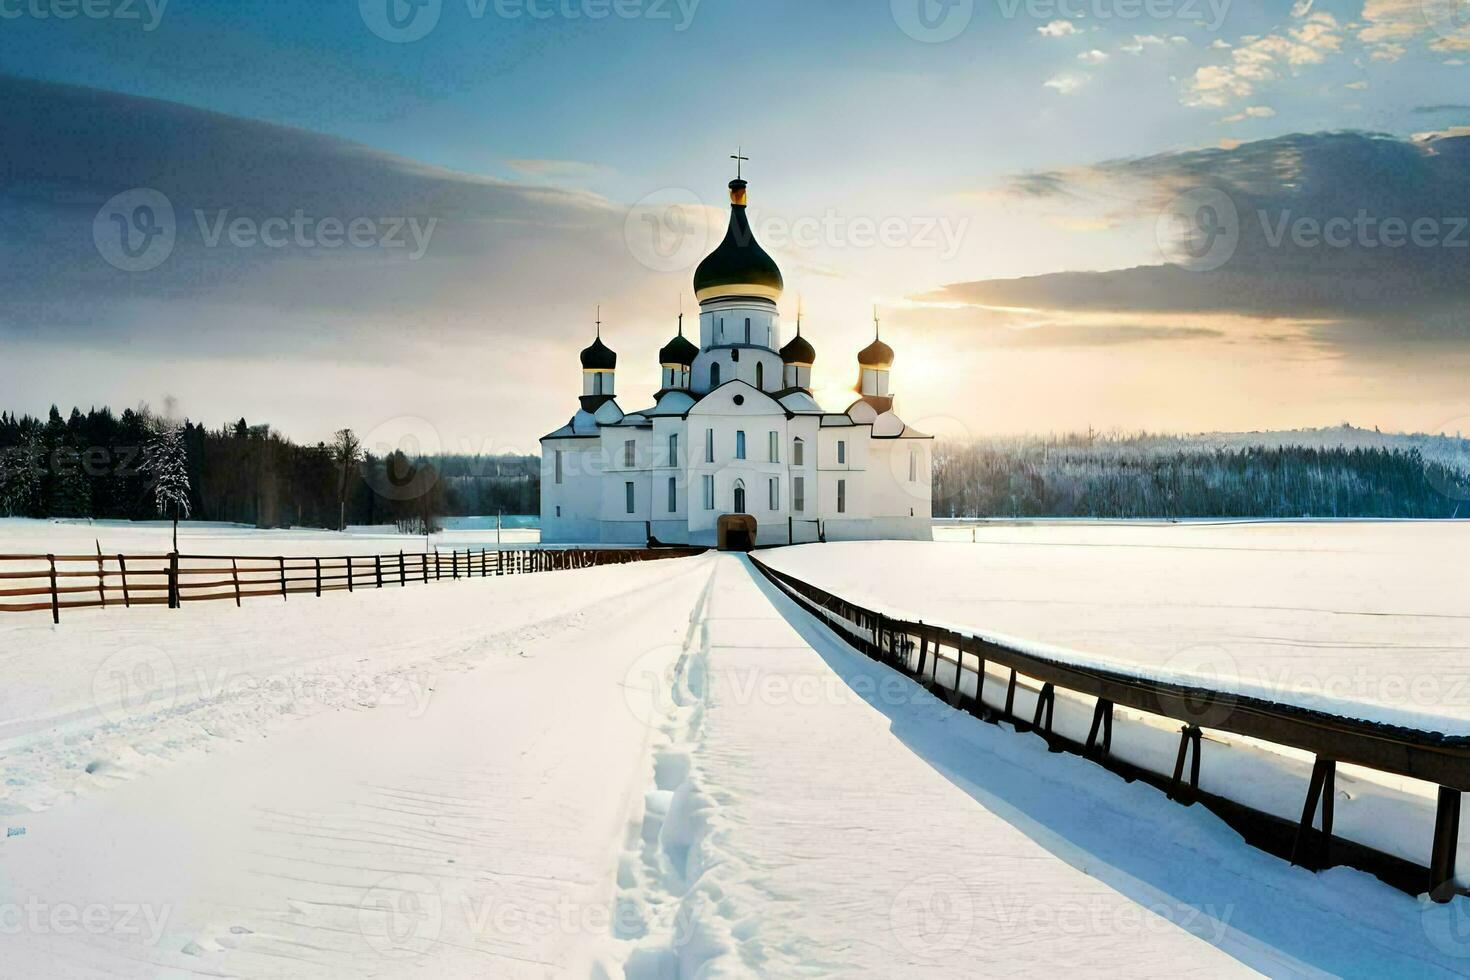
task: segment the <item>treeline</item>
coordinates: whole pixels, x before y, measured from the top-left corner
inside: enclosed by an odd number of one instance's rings
[[[395,524],[416,530],[442,516],[536,513],[538,503],[539,460],[535,457],[445,456],[411,460],[399,451],[382,458],[361,451],[347,429],[332,444],[298,445],[266,425],[241,420],[215,428],[184,421],[181,434],[187,453],[191,514],[195,520],[237,522],[263,527],[301,526],[335,528],[340,524]],[[116,414],[106,407],[64,416],[54,406],[46,419],[0,413],[0,516],[149,519],[159,517],[143,465],[145,448],[159,422],[146,406]]]
[[[1364,430],[1352,430],[1354,445],[1329,445],[1322,434],[1340,430],[1315,430],[1305,445],[1290,445],[1289,434],[1258,434],[1259,444],[1241,444],[1241,437],[1099,436],[1095,435],[942,443],[936,446],[934,514],[940,517],[992,516],[1126,518],[1243,517],[1284,518],[1443,518],[1470,515],[1470,443],[1456,438],[1391,436],[1363,439]]]

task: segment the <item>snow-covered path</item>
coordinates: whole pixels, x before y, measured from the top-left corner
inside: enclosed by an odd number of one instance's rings
[[[458,590],[460,603],[482,596],[587,589],[574,611],[469,669],[439,678],[427,709],[417,716],[391,707],[317,712],[260,740],[235,744],[25,817],[26,834],[0,843],[0,899],[11,920],[0,924],[0,974],[7,977],[207,975],[214,976],[587,976],[594,948],[611,934],[610,913],[616,857],[646,769],[649,735],[620,689],[631,663],[653,643],[677,643],[708,574],[708,559],[578,573],[495,580]],[[371,598],[363,597],[357,612],[372,619]]]
[[[624,901],[647,912],[653,926],[628,959],[628,977],[856,975],[1237,975],[1255,969],[1275,976],[1455,974],[1470,971],[1470,945],[1458,938],[1456,910],[1421,904],[1360,873],[1337,869],[1319,877],[1244,846],[1232,831],[1203,809],[1179,807],[1148,786],[1130,784],[1076,757],[1048,754],[1041,742],[953,711],[899,675],[851,651],[757,574],[744,559],[724,556],[664,711],[654,724],[668,741],[659,748],[650,828],[623,889]]]
[[[0,825],[25,832],[0,841],[0,977],[181,976],[562,976],[641,980],[683,977],[1068,973],[1433,975],[1470,972],[1462,903],[1432,907],[1343,868],[1316,876],[1249,848],[1215,818],[1070,756],[1047,754],[1041,742],[950,710],[905,678],[852,652],[736,556],[712,556],[206,611],[101,613],[62,626],[3,624],[4,658],[27,682],[0,688]],[[218,676],[284,680],[286,699],[273,684],[218,683]]]

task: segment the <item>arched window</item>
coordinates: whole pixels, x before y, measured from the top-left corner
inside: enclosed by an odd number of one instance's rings
[[[739,514],[743,514],[747,512],[746,507],[746,490],[743,481],[737,480],[734,486],[733,501],[733,512]]]
[[[793,442],[792,461],[792,465],[804,465],[804,441],[801,437],[796,437]]]
[[[756,387],[761,390],[764,390],[764,380],[763,363],[759,362],[756,365],[755,377],[756,381]]]
[[[720,365],[717,363],[712,363],[710,370],[710,386],[712,389],[720,385]]]
[[[751,318],[746,317],[744,325],[744,342],[750,345],[752,336],[751,331]]]

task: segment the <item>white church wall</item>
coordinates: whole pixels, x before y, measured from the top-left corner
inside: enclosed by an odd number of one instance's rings
[[[918,439],[873,439],[870,444],[867,474],[868,500],[867,517],[914,517],[929,518],[931,505],[931,469],[930,465],[931,441]]]
[[[745,490],[745,512],[753,515],[761,528],[785,524],[790,492],[784,459],[790,437],[785,412],[777,402],[745,385],[728,385],[710,394],[691,410],[688,419],[688,454],[689,533],[693,541],[713,541],[719,516],[735,512],[735,491],[738,484]],[[777,507],[770,507],[769,485],[772,478],[778,482]],[[736,458],[739,432],[745,432],[745,459]],[[705,489],[707,476],[713,483],[713,508],[708,505]],[[770,433],[775,432],[778,462],[770,459]]]
[[[542,444],[541,479],[541,538],[544,543],[597,543],[601,538],[599,516],[602,478],[602,463],[599,439],[594,438],[545,439]],[[558,453],[560,460],[558,475]]]

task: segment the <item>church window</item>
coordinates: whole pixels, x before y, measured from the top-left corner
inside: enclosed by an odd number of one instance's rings
[[[917,450],[911,449],[909,460],[909,482],[917,482],[918,462],[918,455]]]
[[[714,479],[713,475],[705,474],[702,479],[704,509],[709,510],[713,510],[715,505],[714,490]]]
[[[668,465],[673,466],[677,466],[679,462],[678,447],[678,433],[671,433],[668,439]]]
[[[625,468],[631,468],[635,466],[636,446],[634,440],[626,440],[624,446],[624,464]]]
[[[714,429],[707,429],[705,443],[705,461],[710,463],[714,462]]]
[[[710,369],[710,384],[711,388],[717,388],[720,384],[720,380],[721,372],[719,363],[712,363]]]
[[[837,480],[837,513],[846,513],[846,480]]]
[[[557,449],[554,453],[554,463],[555,473],[554,482],[559,485],[563,483],[563,451]]]
[[[735,458],[742,460],[746,459],[746,432],[739,429],[736,433]]]
[[[558,518],[562,516],[562,510],[561,505],[557,505],[555,509],[555,514]]]
[[[763,363],[758,362],[756,365],[755,377],[756,381],[756,387],[761,390],[764,390],[764,378]]]
[[[804,441],[800,437],[796,437],[793,442],[792,464],[797,466],[804,465]]]
[[[780,507],[779,478],[773,477],[769,479],[769,509],[773,511],[778,511]]]
[[[747,513],[746,506],[746,490],[743,482],[737,480],[734,487],[733,500],[733,512],[739,514]]]
[[[667,481],[667,509],[670,513],[674,513],[677,509],[677,485],[675,477],[669,477]]]
[[[845,440],[838,440],[837,445],[837,463],[840,465],[846,465],[846,444]]]
[[[793,477],[793,509],[798,512],[804,512],[805,508],[804,477]]]
[[[635,494],[635,486],[634,482],[629,481],[625,483],[625,497],[626,511],[629,515],[635,513],[635,505],[636,501]]]
[[[750,345],[752,336],[751,331],[751,319],[747,317],[744,324],[744,342]]]
[[[768,435],[768,449],[769,461],[773,463],[779,463],[779,432],[775,430],[771,430]]]

